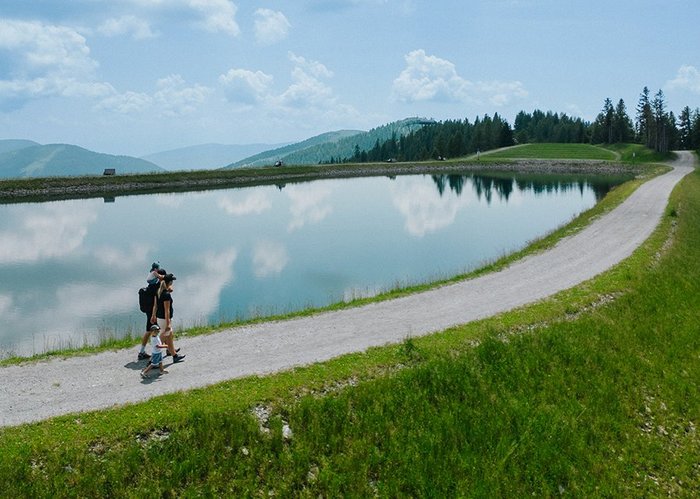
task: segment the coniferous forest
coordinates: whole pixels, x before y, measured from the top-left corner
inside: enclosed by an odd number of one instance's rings
[[[604,100],[602,109],[593,123],[561,113],[537,110],[530,113],[523,111],[518,113],[512,126],[502,117],[497,114],[478,117],[472,122],[468,119],[433,122],[405,135],[395,135],[383,142],[377,140],[371,149],[366,150],[356,146],[352,155],[340,161],[345,162],[418,161],[435,159],[439,160],[476,154],[483,151],[525,143],[576,143],[607,144],[637,142],[662,153],[677,149],[700,150],[700,109],[683,108],[678,116],[668,110],[663,91],[659,89],[654,95],[644,86],[632,119],[623,99],[619,99],[615,105],[609,97]]]

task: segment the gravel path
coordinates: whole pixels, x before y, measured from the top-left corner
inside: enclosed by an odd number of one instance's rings
[[[146,363],[135,361],[137,348],[0,368],[0,426],[12,426],[60,415],[143,401],[158,395],[204,386],[234,378],[283,370],[390,343],[400,342],[409,336],[420,336],[503,312],[541,299],[585,281],[608,269],[630,255],[655,229],[666,206],[670,192],[680,179],[693,170],[694,155],[682,151],[671,172],[646,182],[620,206],[578,233],[561,241],[551,250],[525,258],[498,272],[406,297],[346,310],[324,313],[309,317],[241,327],[209,335],[182,339],[178,344],[187,355],[185,362],[169,366],[170,360],[165,362],[170,374],[142,381],[138,372]]]

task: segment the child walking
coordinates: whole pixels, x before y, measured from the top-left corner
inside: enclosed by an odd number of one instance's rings
[[[166,349],[167,345],[161,342],[160,333],[160,328],[156,323],[150,327],[151,335],[150,339],[151,341],[152,351],[149,365],[140,372],[141,378],[146,379],[150,370],[155,367],[159,368],[161,374],[165,374],[169,372],[164,369],[162,361],[163,355],[161,349]]]

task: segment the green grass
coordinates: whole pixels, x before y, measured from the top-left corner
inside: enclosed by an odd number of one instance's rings
[[[565,159],[588,160],[613,160],[617,159],[617,155],[613,151],[597,146],[586,144],[532,143],[509,148],[491,153],[488,152],[482,153],[482,158],[490,160],[513,159]]]
[[[629,163],[641,163],[667,161],[672,155],[672,153],[659,153],[639,144],[613,144],[604,146],[608,149],[615,152],[620,156],[620,160]]]
[[[433,335],[270,376],[231,381],[210,388],[169,395],[122,408],[57,418],[41,423],[0,430],[0,497],[189,496],[353,496],[511,497],[571,495],[577,497],[693,497],[700,488],[700,420],[700,337],[697,324],[700,307],[700,174],[696,172],[685,179],[674,192],[665,217],[656,232],[633,256],[602,276],[538,304]],[[260,403],[270,409],[269,431],[261,431],[250,409]],[[282,428],[287,424],[293,431],[291,439],[284,438]]]

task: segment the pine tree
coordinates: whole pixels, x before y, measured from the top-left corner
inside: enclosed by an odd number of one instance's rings
[[[640,96],[639,102],[636,109],[636,125],[637,141],[642,143],[648,147],[652,147],[652,139],[653,117],[649,96],[649,89],[645,86]]]
[[[690,137],[690,141],[689,148],[695,150],[700,149],[700,109],[696,108],[692,116],[692,124]]]
[[[654,124],[654,129],[653,148],[658,152],[662,152],[664,153],[668,151],[668,117],[666,110],[663,91],[660,88],[655,95],[651,105],[653,114]]]
[[[679,129],[679,148],[686,150],[691,149],[692,120],[691,112],[690,108],[686,105],[681,111],[679,118],[678,131]]]
[[[615,109],[613,121],[614,136],[614,140],[619,143],[629,142],[633,135],[632,123],[627,113],[625,104],[622,98],[620,99]]]

